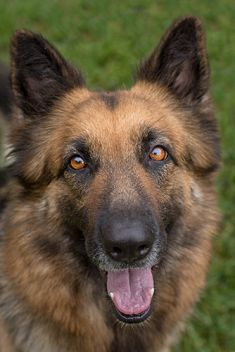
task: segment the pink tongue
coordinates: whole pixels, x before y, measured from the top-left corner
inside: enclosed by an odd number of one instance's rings
[[[147,310],[150,306],[153,293],[154,286],[152,273],[151,268],[145,268],[143,269],[128,269],[115,272],[108,272],[107,285],[107,290],[116,308],[122,313],[128,315],[134,315],[142,313]]]

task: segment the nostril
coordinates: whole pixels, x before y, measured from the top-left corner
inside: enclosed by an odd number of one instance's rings
[[[122,254],[122,250],[118,247],[114,246],[116,247],[113,247],[111,253],[110,253],[113,258],[117,258]]]
[[[136,262],[145,259],[149,254],[151,252],[154,240],[154,237],[150,231],[146,228],[142,222],[136,221],[131,221],[127,219],[121,222],[116,220],[107,224],[106,223],[104,229],[103,226],[100,230],[102,244],[105,254],[108,257],[117,262],[130,263]]]
[[[143,244],[138,247],[138,251],[140,256],[144,256],[148,253],[149,249],[149,247],[147,245]]]

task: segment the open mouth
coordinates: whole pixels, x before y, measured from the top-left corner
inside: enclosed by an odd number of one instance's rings
[[[117,271],[112,271],[108,272],[107,279],[107,290],[110,297],[114,305],[115,309],[115,313],[118,319],[126,323],[138,323],[143,321],[150,315],[151,311],[151,305],[152,299],[154,292],[154,284],[152,272],[151,268],[142,268],[140,269],[128,269]]]

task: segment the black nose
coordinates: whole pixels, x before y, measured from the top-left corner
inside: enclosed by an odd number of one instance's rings
[[[102,230],[102,240],[104,248],[107,254],[113,259],[117,261],[128,262],[128,263],[132,262],[137,261],[144,258],[150,251],[152,247],[154,241],[154,237],[145,227],[141,222],[133,221],[135,222],[126,220],[121,222],[119,221],[114,221],[110,224],[106,225]]]

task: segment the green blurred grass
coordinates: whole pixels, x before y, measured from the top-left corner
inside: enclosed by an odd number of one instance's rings
[[[235,178],[235,24],[235,0],[196,1],[150,0],[115,0],[111,1],[105,0],[94,1],[90,0],[68,0],[55,1],[27,0],[23,1],[17,0],[6,1],[0,0],[0,58],[7,62],[9,61],[8,49],[10,36],[16,28],[28,28],[36,32],[40,32],[56,45],[64,55],[84,72],[87,78],[88,85],[93,88],[111,88],[129,86],[132,80],[131,75],[135,68],[139,59],[145,56],[157,42],[164,29],[177,17],[190,14],[199,16],[204,23],[207,36],[208,47],[212,74],[213,91],[221,133],[223,156],[223,166],[218,180],[220,203],[223,214],[223,220],[220,233],[215,240],[214,245],[215,249],[207,286],[191,320],[187,325],[186,333],[175,351],[180,352],[235,352],[235,346]]]

